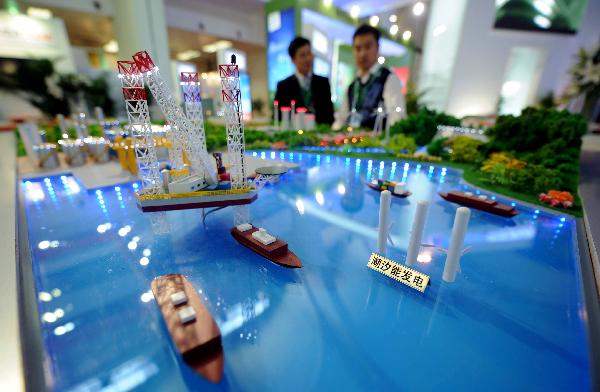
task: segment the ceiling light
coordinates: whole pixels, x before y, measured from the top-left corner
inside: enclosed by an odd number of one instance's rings
[[[323,0],[323,4],[328,7],[332,5],[332,0]]]
[[[447,28],[446,25],[438,25],[440,26],[436,26],[433,31],[433,36],[436,37],[440,35],[445,32]]]
[[[202,48],[203,51],[207,53],[214,53],[218,51],[218,50],[225,49],[232,47],[232,42],[224,40],[220,40],[211,44],[205,45]]]
[[[414,15],[417,16],[419,16],[424,13],[425,7],[424,3],[419,1],[420,2],[415,3],[412,10]]]
[[[407,30],[403,32],[402,37],[403,40],[407,41],[411,38],[412,34],[411,31]]]
[[[534,23],[538,25],[540,27],[545,29],[550,27],[551,23],[551,22],[547,17],[540,15],[538,15],[534,17]]]
[[[357,5],[353,5],[350,10],[350,15],[351,17],[357,19],[360,13],[360,7]]]
[[[547,1],[539,0],[534,0],[533,2],[533,6],[542,14],[548,16],[552,14],[553,13],[552,6]]]
[[[399,28],[398,25],[394,24],[390,27],[390,29],[389,31],[392,36],[395,36],[398,32]]]
[[[521,83],[517,81],[506,81],[502,86],[502,88],[501,95],[506,98],[514,96],[518,93],[521,87]]]
[[[369,22],[371,26],[376,27],[378,25],[379,21],[379,17],[376,15],[374,15],[370,17]]]
[[[36,7],[28,7],[27,12],[29,16],[41,19],[51,19],[52,17],[52,13],[49,9]]]
[[[385,57],[381,56],[379,57],[378,58],[378,63],[380,64],[384,64],[385,60]]]
[[[118,53],[119,49],[119,46],[117,41],[113,39],[103,46],[103,48],[105,52],[114,54]]]
[[[196,50],[186,50],[188,51],[184,51],[177,54],[176,57],[179,61],[187,61],[201,56],[201,52]]]
[[[397,15],[393,14],[389,16],[389,22],[392,23],[396,23],[397,21]]]

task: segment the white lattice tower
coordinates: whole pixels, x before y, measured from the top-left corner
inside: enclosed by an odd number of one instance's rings
[[[262,174],[258,174],[253,181],[254,186],[257,191],[263,188],[267,183],[271,183],[275,182],[279,179],[280,175]]]
[[[227,135],[228,156],[230,163],[229,169],[232,189],[238,189],[247,188],[244,159],[245,146],[242,107],[240,87],[239,70],[237,64],[228,64],[224,65],[219,65],[219,70],[221,79],[222,97],[224,104],[224,112]]]
[[[185,111],[188,119],[192,125],[194,133],[201,148],[208,155],[206,144],[204,125],[203,111],[201,99],[199,77],[197,72],[181,72],[180,79],[184,99]]]
[[[158,212],[153,212],[149,214],[152,232],[157,235],[163,235],[171,233],[171,227],[169,222],[165,211],[156,211]]]
[[[237,226],[246,223],[250,223],[250,214],[249,205],[239,205],[232,207],[234,208],[233,213],[234,211],[234,226]]]
[[[181,145],[190,162],[192,171],[196,174],[200,175],[204,174],[205,178],[208,183],[213,184],[217,182],[216,173],[206,149],[202,150],[202,143],[198,140],[198,136],[194,131],[193,126],[184,114],[181,108],[175,101],[171,93],[162,79],[159,71],[146,51],[142,51],[135,54],[133,58],[140,72],[144,75],[149,88],[166,118],[172,126],[174,131],[173,135]]]
[[[119,76],[128,116],[130,136],[132,140],[132,145],[135,150],[136,161],[138,166],[138,174],[142,181],[142,192],[145,194],[161,194],[163,191],[159,170],[159,165],[156,154],[154,139],[150,123],[146,94],[142,78],[135,63],[131,61],[118,61]]]
[[[181,143],[181,140],[175,136],[176,132],[175,126],[168,124],[170,125],[165,125],[166,137],[171,146],[168,150],[169,158],[170,163],[171,161],[171,169],[181,170],[183,167],[183,153],[184,149]]]

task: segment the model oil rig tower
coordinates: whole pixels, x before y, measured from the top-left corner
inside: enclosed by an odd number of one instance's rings
[[[217,173],[217,168],[207,151],[198,74],[194,72],[182,72],[180,76],[185,112],[176,102],[161,76],[158,68],[145,50],[134,54],[131,60],[118,62],[119,75],[128,116],[130,133],[142,186],[136,195],[138,204],[143,212],[163,211],[213,207],[217,209],[235,205],[233,237],[247,247],[276,263],[290,267],[300,267],[301,263],[294,254],[287,249],[287,243],[250,224],[248,205],[256,200],[259,190],[266,184],[276,179],[288,170],[282,166],[258,167],[253,183],[248,182],[244,156],[245,152],[244,131],[239,72],[234,54],[230,64],[219,65],[226,130],[229,171],[227,181],[223,181]],[[170,142],[169,157],[171,169],[160,171],[150,120],[145,85],[149,89],[170,125]]]

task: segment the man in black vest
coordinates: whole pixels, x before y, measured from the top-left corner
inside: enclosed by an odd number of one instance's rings
[[[362,25],[355,32],[353,36],[353,53],[357,69],[357,77],[351,84],[339,110],[333,129],[339,129],[345,126],[370,128],[374,127],[379,108],[387,114],[387,123],[391,125],[405,116],[405,100],[402,94],[402,83],[397,75],[379,63],[379,41],[381,34],[377,29],[369,25]]]
[[[305,107],[309,113],[314,113],[316,123],[330,125],[334,122],[333,111],[333,105],[331,99],[331,90],[328,78],[312,74],[312,70],[314,57],[311,48],[310,42],[306,39],[302,37],[296,37],[289,45],[288,52],[296,68],[296,73],[278,83],[274,100],[278,101],[279,107],[291,107],[291,100],[295,101],[296,108]]]

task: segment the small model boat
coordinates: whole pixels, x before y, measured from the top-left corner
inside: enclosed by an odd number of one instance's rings
[[[249,223],[245,223],[232,228],[231,233],[234,238],[243,245],[273,262],[279,265],[290,268],[301,268],[302,264],[298,257],[288,249],[288,244],[284,241],[273,236],[264,229],[255,227]]]
[[[411,195],[412,193],[405,189],[405,183],[397,183],[392,181],[379,179],[366,183],[372,189],[380,192],[384,190],[390,190],[391,194],[396,197],[405,198]]]
[[[448,192],[439,192],[439,195],[446,200],[452,202],[477,209],[487,212],[506,217],[513,217],[519,213],[514,207],[504,204],[498,202],[490,199],[486,196],[482,195],[475,195],[471,192],[452,191]]]
[[[221,343],[221,334],[219,328],[192,285],[182,274],[171,274],[155,278],[151,284],[152,291],[163,316],[165,322],[177,351],[181,354],[186,363],[205,378],[214,383],[218,383],[222,378],[224,366],[224,358]]]

